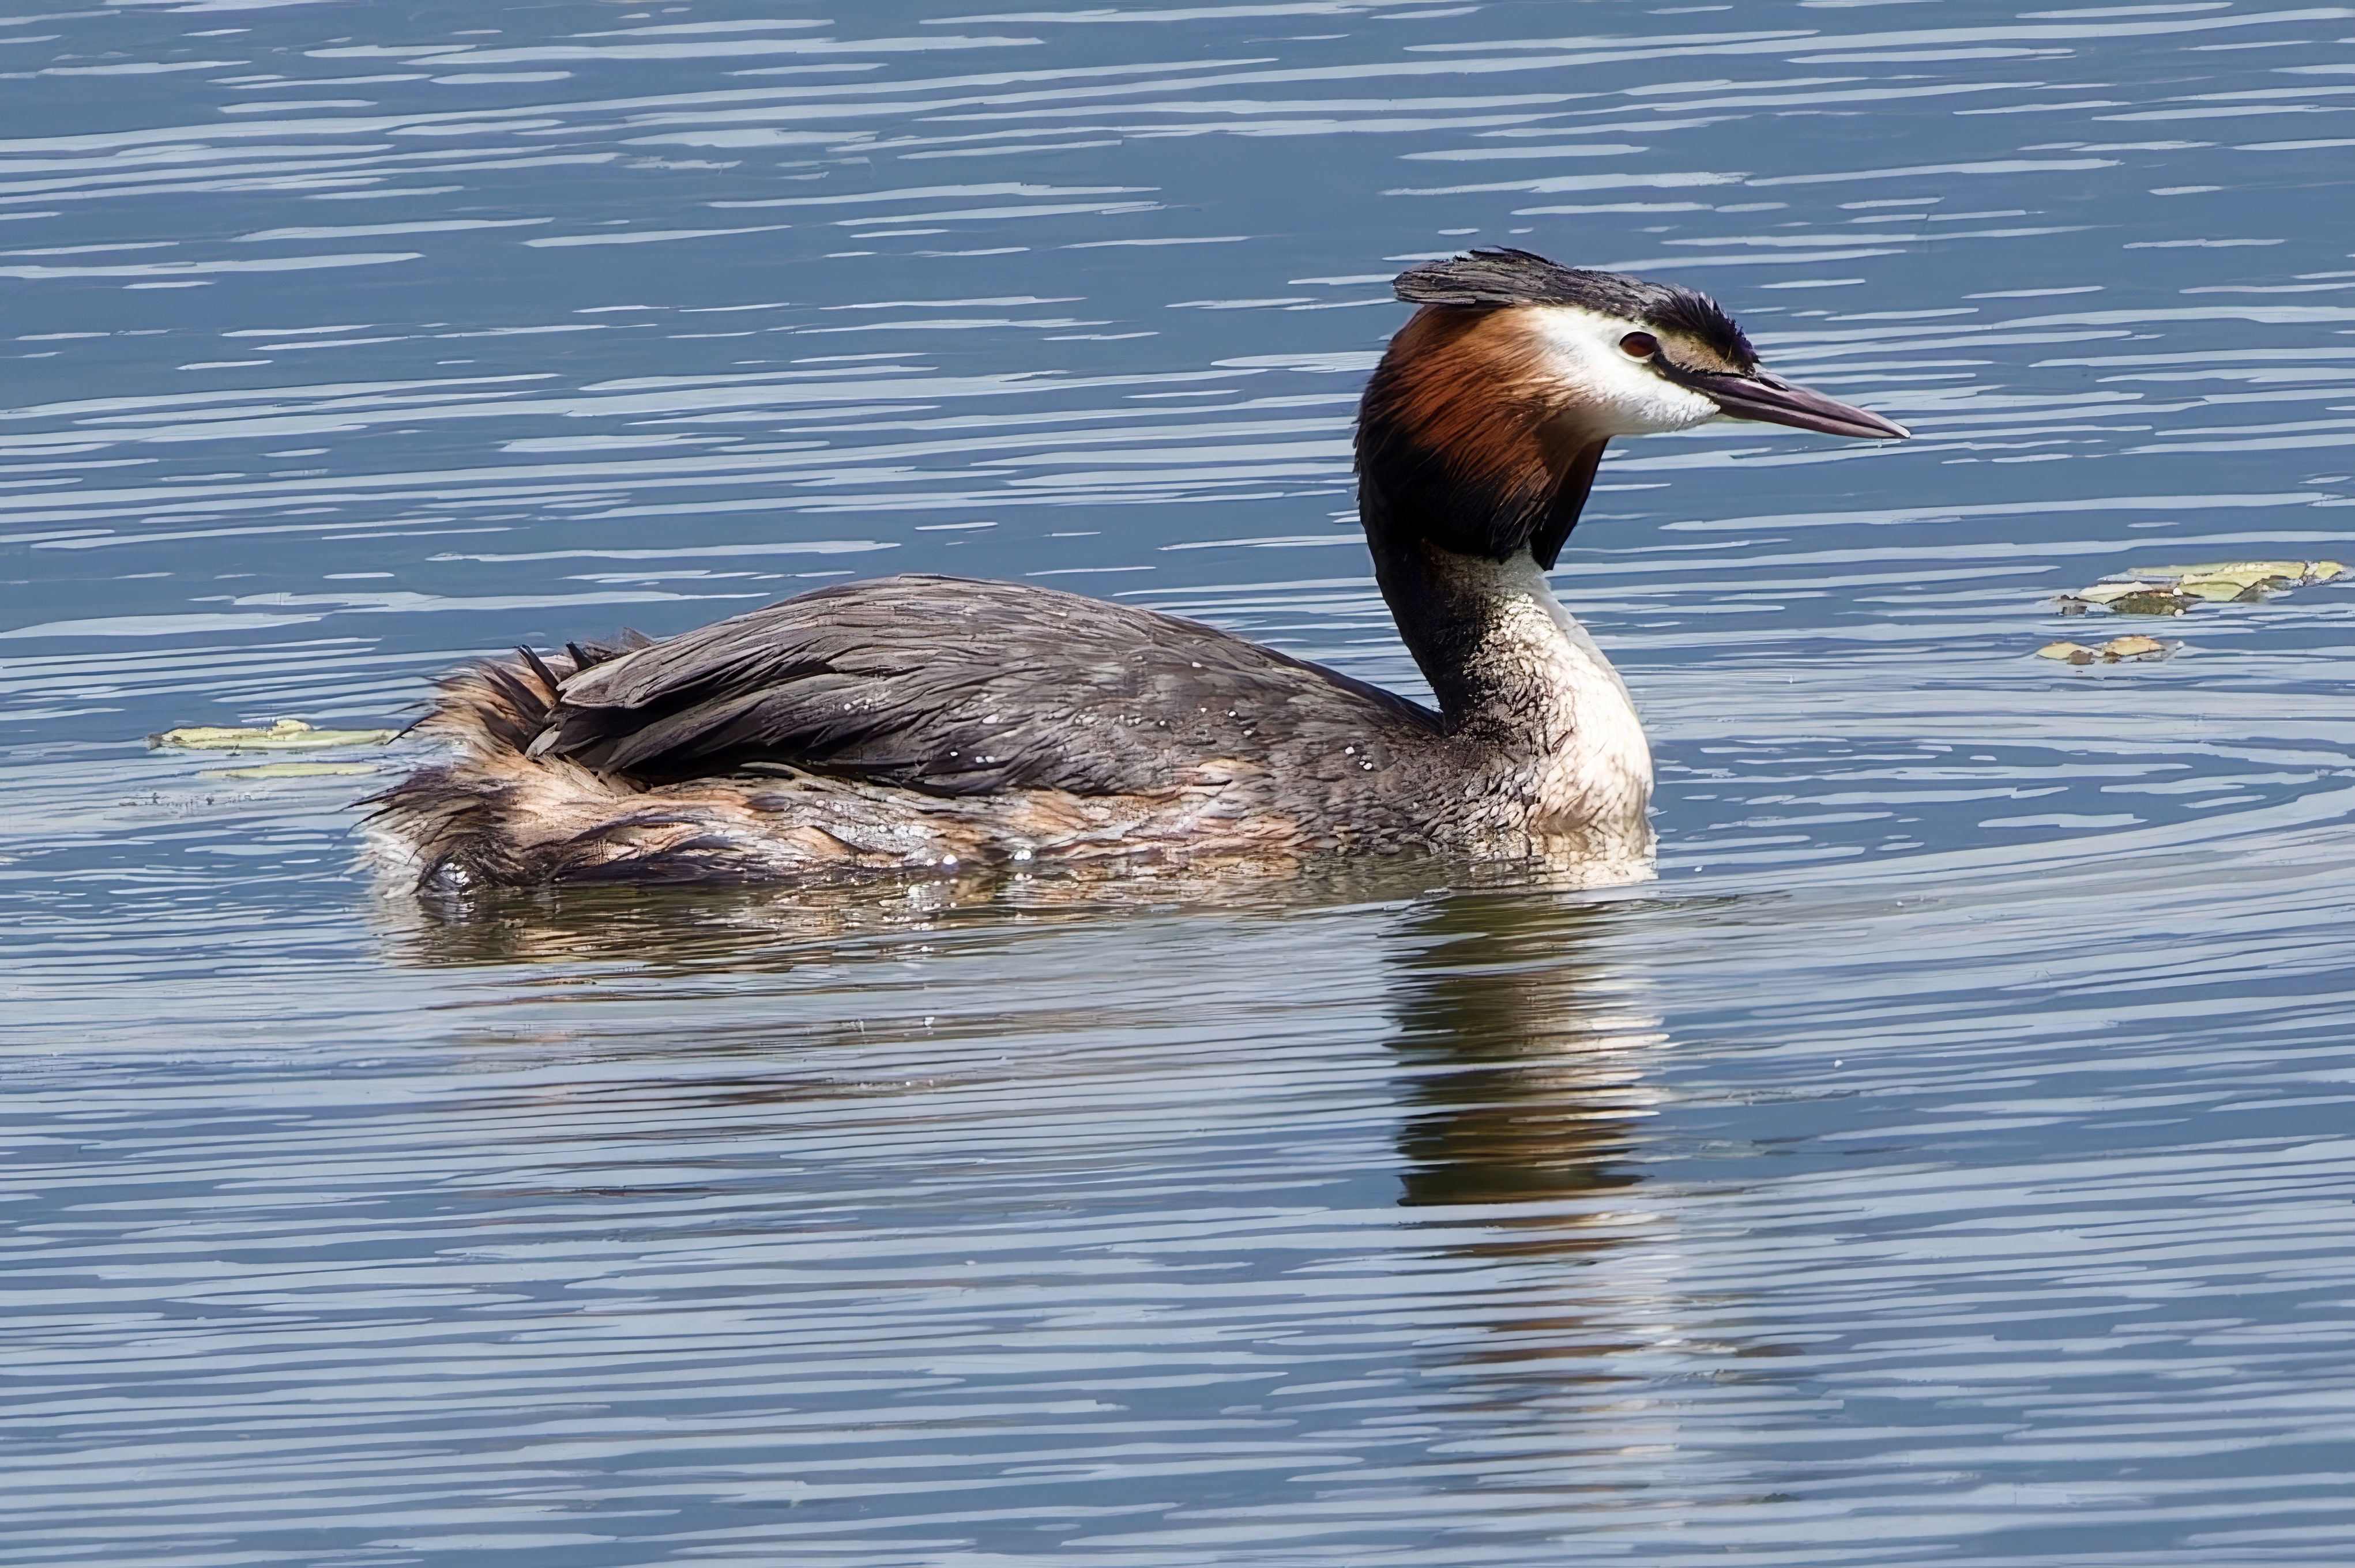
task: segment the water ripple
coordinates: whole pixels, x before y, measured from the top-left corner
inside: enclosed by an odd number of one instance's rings
[[[11,1462],[7,1538],[24,1562],[1008,1564],[1557,1563],[1571,1559],[2011,1565],[2335,1563],[2350,1532],[2345,834],[2354,800],[2345,579],[2160,621],[2064,617],[2058,594],[2168,560],[2348,558],[2351,268],[2336,228],[2347,7],[1675,11],[1561,37],[1525,8],[1327,0],[925,15],[897,1],[828,21],[496,9],[386,31],[323,7],[133,8],[10,23],[0,115],[0,277],[20,302],[0,428],[0,540],[20,592],[0,627],[0,917],[9,924]],[[827,579],[908,568],[1036,578],[1212,620],[1408,691],[1418,685],[1359,553],[1347,452],[1355,394],[1399,316],[1382,286],[1402,262],[1481,242],[1705,281],[1779,367],[1917,429],[1886,448],[1728,423],[1615,450],[1557,579],[1629,675],[1659,752],[1661,882],[1586,899],[1444,862],[1327,866],[1293,885],[954,880],[826,894],[576,892],[448,912],[375,892],[349,871],[355,805],[421,746],[323,753],[375,775],[241,779],[143,736],[200,720],[400,724],[454,658],[635,624],[664,633]],[[2146,629],[2173,644],[2165,661],[2070,667],[2034,650]]]

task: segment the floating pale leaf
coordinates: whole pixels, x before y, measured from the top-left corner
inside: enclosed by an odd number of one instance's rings
[[[2086,589],[2077,590],[2068,597],[2083,599],[2091,602],[2106,604],[2112,600],[2133,592],[2159,591],[2158,585],[2140,582],[2117,582],[2098,584]]]
[[[2331,561],[2246,560],[2140,567],[2092,587],[2059,597],[2063,614],[2082,614],[2096,604],[2125,614],[2181,614],[2199,602],[2263,602],[2270,593],[2336,578],[2348,570],[2342,564]]]
[[[245,768],[201,770],[198,776],[204,778],[241,779],[249,779],[363,775],[378,772],[378,768],[371,764],[348,764],[285,762],[258,765]]]
[[[2195,600],[2169,583],[2138,581],[2105,582],[2059,598],[2064,614],[2083,614],[2090,606],[2099,605],[2120,614],[2181,615]]]
[[[2037,656],[2083,666],[2097,662],[2111,662],[2141,661],[2169,657],[2179,645],[2140,634],[2129,634],[2096,647],[2068,641],[2052,641],[2037,650]]]
[[[2178,591],[2206,602],[2264,602],[2267,587],[2290,587],[2285,579],[2270,578],[2251,582],[2232,577],[2211,578],[2185,578],[2177,585]]]
[[[185,726],[147,736],[149,747],[192,749],[251,750],[311,750],[344,747],[388,745],[400,732],[392,729],[342,730],[315,728],[299,720],[281,718],[266,728],[230,726]]]
[[[2236,580],[2246,584],[2277,577],[2295,584],[2307,579],[2310,568],[2305,561],[2247,560],[2132,568],[2131,577],[2142,579],[2161,578],[2168,579]]]

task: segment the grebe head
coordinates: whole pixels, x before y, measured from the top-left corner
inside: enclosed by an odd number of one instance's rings
[[[1414,266],[1395,281],[1399,298],[1425,307],[1398,334],[1367,392],[1358,440],[1369,532],[1414,535],[1449,550],[1504,560],[1524,547],[1550,569],[1582,503],[1609,438],[1682,430],[1719,418],[1757,420],[1852,438],[1903,438],[1911,432],[1890,420],[1790,383],[1766,370],[1732,316],[1703,293],[1603,270],[1566,268],[1526,251],[1499,248]]]

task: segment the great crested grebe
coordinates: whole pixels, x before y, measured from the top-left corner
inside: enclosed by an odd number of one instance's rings
[[[659,641],[480,662],[450,675],[420,730],[456,750],[380,796],[370,826],[377,858],[432,886],[780,879],[842,873],[1025,863],[1291,859],[1315,851],[1425,849],[1493,858],[1535,856],[1591,884],[1648,876],[1650,754],[1625,683],[1546,582],[1612,437],[1680,430],[1725,416],[1859,438],[1906,437],[1902,426],[1774,377],[1723,309],[1696,291],[1495,249],[1411,267],[1394,283],[1399,299],[1423,307],[1392,339],[1363,397],[1356,441],[1361,515],[1379,584],[1439,710],[1197,622],[1027,585],[911,574],[828,587]]]

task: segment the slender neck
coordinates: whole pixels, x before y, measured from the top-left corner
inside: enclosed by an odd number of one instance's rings
[[[1459,765],[1494,798],[1508,803],[1503,826],[1584,860],[1636,865],[1648,856],[1653,840],[1646,813],[1653,779],[1648,746],[1629,693],[1602,652],[1555,597],[1540,567],[1525,550],[1506,562],[1455,554],[1420,540],[1377,553],[1377,575],[1404,637],[1439,698]]]
[[[1448,551],[1423,538],[1378,542],[1373,553],[1377,578],[1406,644],[1431,685],[1451,733],[1476,730],[1494,739],[1512,738],[1535,750],[1551,750],[1579,726],[1580,710],[1603,703],[1625,705],[1625,692],[1602,652],[1556,598],[1541,568],[1525,549],[1503,563]]]

